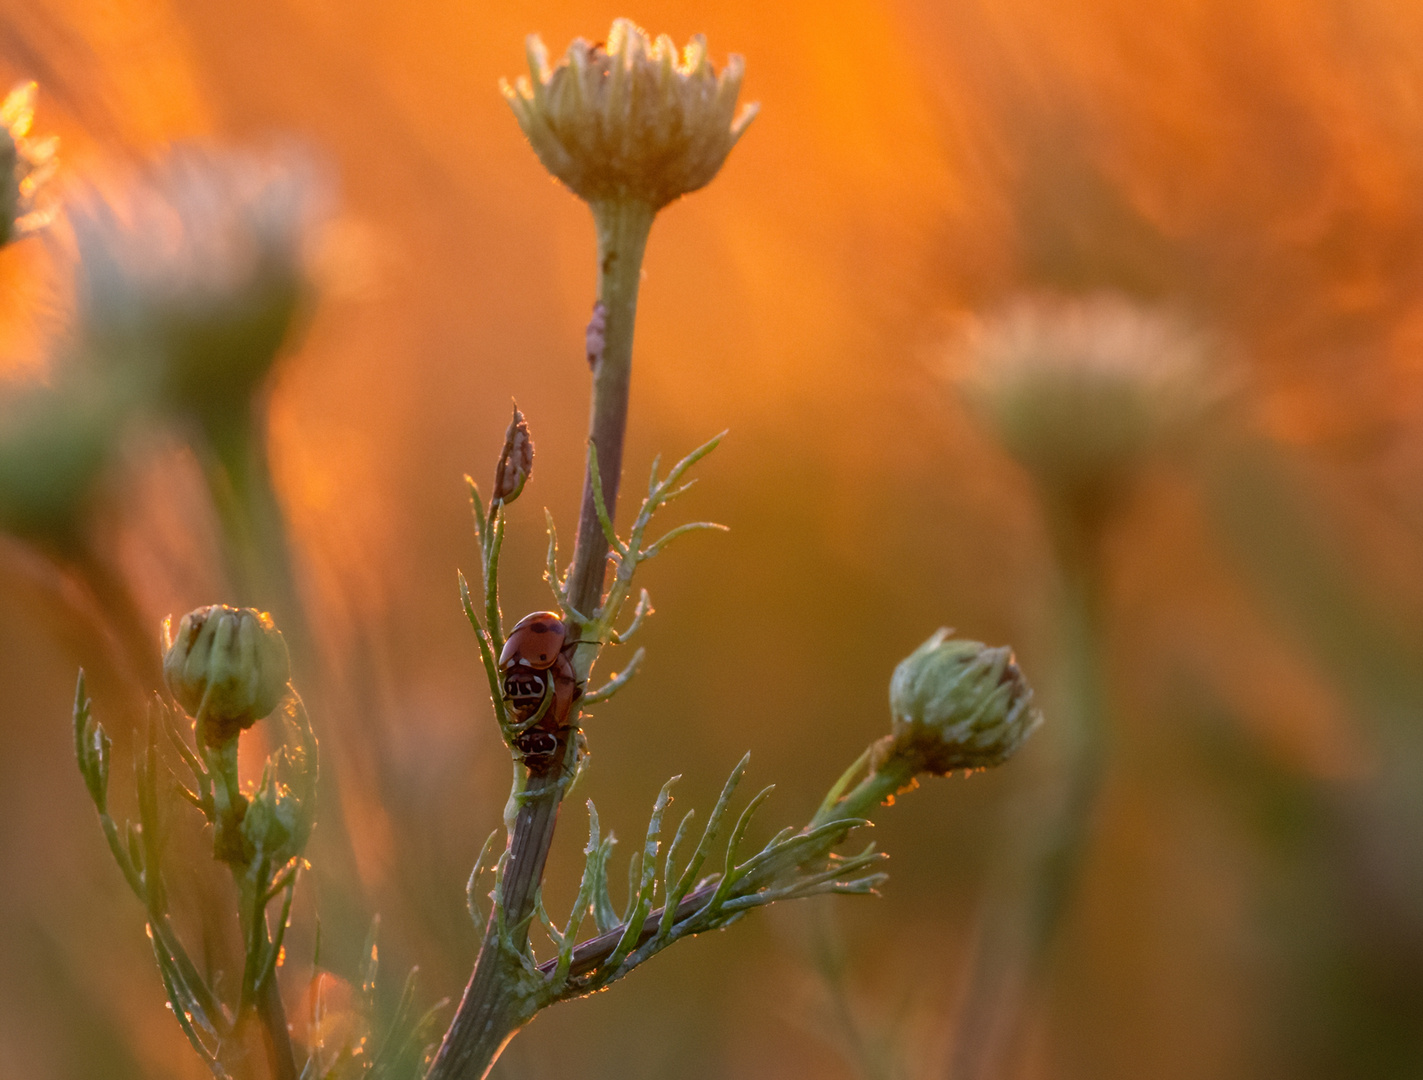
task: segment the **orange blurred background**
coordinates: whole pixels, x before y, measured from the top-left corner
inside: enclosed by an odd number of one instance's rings
[[[1423,331],[1423,9],[1369,0],[1053,4],[1032,0],[600,5],[254,1],[248,4],[0,1],[0,76],[41,83],[37,131],[60,133],[65,171],[89,177],[176,139],[309,143],[338,175],[342,215],[323,256],[324,301],[274,395],[272,454],[327,677],[324,762],[339,772],[361,898],[322,892],[320,830],[297,921],[321,907],[325,966],[353,978],[366,918],[379,909],[387,969],[421,966],[423,1000],[459,995],[476,948],[462,887],[483,837],[499,822],[509,775],[454,579],[478,563],[461,474],[487,482],[515,397],[538,447],[534,479],[512,517],[504,564],[505,615],[547,606],[541,505],[551,508],[571,546],[583,463],[588,381],[582,343],[595,280],[590,216],[540,169],[495,87],[523,70],[523,35],[536,30],[555,51],[627,14],[652,31],[747,56],[745,96],[763,110],[712,186],[665,211],[653,230],[642,291],[624,492],[635,493],[649,460],[732,430],[676,513],[727,522],[731,534],[689,539],[645,572],[656,606],[645,673],[588,725],[592,768],[564,812],[546,892],[566,906],[579,872],[586,796],[631,848],[661,781],[682,771],[681,805],[705,808],[745,749],[755,784],[779,783],[761,830],[804,819],[840,770],[885,729],[892,666],[940,624],[1015,647],[1052,723],[1054,573],[1029,485],[970,419],[943,378],[943,340],[963,315],[1024,289],[1109,290],[1180,304],[1231,343],[1243,391],[1188,465],[1156,476],[1110,538],[1109,641],[1114,747],[1090,855],[1015,1077],[1412,1077],[1423,1075]],[[853,1077],[807,954],[817,933],[844,941],[856,1015],[891,1041],[907,1078],[942,1076],[986,866],[1053,760],[1033,742],[1002,772],[932,783],[885,814],[876,839],[894,857],[884,898],[787,905],[670,953],[604,996],[551,1009],[513,1042],[496,1077]],[[0,546],[0,1077],[202,1077],[165,1007],[136,905],[110,863],[73,764],[68,715],[76,666],[91,669],[99,715],[124,684],[98,622],[17,543]],[[111,537],[151,623],[224,597],[192,462],[163,444],[141,448]],[[0,255],[0,357],[15,382],[39,379],[68,307],[62,249],[33,239]]]

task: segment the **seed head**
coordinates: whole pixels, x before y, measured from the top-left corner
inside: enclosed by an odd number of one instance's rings
[[[534,451],[526,419],[516,405],[511,422],[506,434],[506,439],[496,469],[491,503],[511,504],[518,497],[531,474]]]
[[[951,631],[942,628],[896,667],[889,687],[893,732],[875,751],[878,764],[893,756],[912,764],[914,771],[938,775],[999,765],[1011,757],[1042,720],[1039,712],[1032,707],[1033,690],[1018,668],[1008,647],[990,648],[978,642],[950,638]]]
[[[249,608],[238,609],[221,604],[196,609],[183,617],[176,634],[167,641],[163,667],[166,685],[180,706],[199,721],[200,735],[211,745],[221,744],[270,714],[286,694],[291,665],[284,639],[268,614]]]
[[[752,104],[735,113],[744,66],[741,56],[731,55],[719,74],[709,61],[704,37],[696,35],[681,53],[666,35],[654,39],[628,19],[616,19],[604,45],[575,39],[558,65],[550,68],[547,49],[536,34],[526,39],[530,76],[520,76],[513,85],[501,79],[501,89],[530,143],[548,171],[588,203],[639,200],[655,210],[709,183],[759,108]]]
[[[32,82],[17,85],[0,105],[0,246],[49,224],[54,215],[54,208],[43,199],[45,184],[56,171],[58,139],[52,136],[39,139],[28,137],[33,121],[37,85]]]

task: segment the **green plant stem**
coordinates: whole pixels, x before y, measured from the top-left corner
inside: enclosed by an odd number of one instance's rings
[[[274,971],[259,989],[256,1003],[273,1080],[298,1080],[299,1076],[284,1007]]]
[[[257,988],[252,1004],[261,1029],[268,1060],[271,1080],[298,1080],[299,1075],[275,967]],[[245,868],[234,864],[230,867],[238,887],[241,905],[243,938],[251,948],[254,943],[264,950],[270,946],[271,938],[263,905],[256,900],[253,881]]]
[[[1088,525],[1058,544],[1063,581],[1061,636],[1064,659],[1064,698],[1069,712],[1063,734],[1065,786],[1061,810],[1048,831],[1042,858],[1042,872],[1028,938],[1035,969],[1042,966],[1076,884],[1091,834],[1094,812],[1103,776],[1107,749],[1106,727],[1107,711],[1103,647],[1100,531]]]
[[[519,804],[509,842],[509,857],[502,882],[503,934],[493,912],[472,976],[426,1080],[472,1080],[484,1077],[513,1034],[537,1011],[516,992],[523,973],[519,958],[527,939],[527,928],[556,827],[559,806],[576,754],[572,730],[561,732],[553,766],[531,771],[517,793]],[[643,256],[655,211],[639,201],[592,204],[598,243],[598,300],[605,308],[604,349],[593,370],[589,436],[596,448],[602,493],[609,516],[615,512],[627,416],[635,319]],[[592,477],[587,475],[567,595],[577,611],[591,617],[601,602],[608,548],[598,516]],[[577,678],[586,680],[597,649],[585,646],[577,651],[574,662]]]
[[[904,761],[891,758],[880,771],[871,772],[840,800],[817,811],[804,830],[809,831],[834,821],[871,818],[876,808],[892,800],[894,796],[912,785],[914,780],[913,768]]]
[[[997,884],[995,901],[985,906],[985,919],[957,1028],[949,1074],[951,1080],[984,1080],[1007,1073],[1017,1046],[1024,997],[1047,969],[1059,928],[1077,885],[1089,843],[1107,755],[1107,702],[1103,653],[1100,520],[1081,521],[1061,511],[1054,516],[1053,541],[1062,583],[1058,629],[1062,660],[1062,716],[1053,726],[1059,740],[1061,784],[1035,833],[1019,846],[1021,866]]]
[[[269,885],[268,863],[254,864],[241,834],[241,824],[249,802],[241,793],[238,772],[238,739],[233,737],[216,746],[202,745],[204,760],[213,778],[213,802],[215,814],[214,856],[228,865],[238,892],[241,933],[246,947],[248,968],[270,948],[271,940],[262,893]],[[296,1061],[274,967],[257,987],[251,1003],[262,1031],[272,1080],[298,1080]],[[199,739],[204,736],[199,722]]]
[[[610,516],[614,515],[619,484],[629,396],[634,329],[643,258],[655,211],[639,201],[592,204],[598,243],[598,300],[605,308],[604,350],[594,369],[590,413],[589,436],[596,448],[604,502]],[[601,599],[608,548],[599,520],[590,476],[585,483],[569,588],[571,603],[580,612],[591,615]]]

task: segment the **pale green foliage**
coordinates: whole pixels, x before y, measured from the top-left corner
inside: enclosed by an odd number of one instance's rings
[[[236,789],[236,738],[221,748],[191,744],[179,725],[186,723],[163,700],[155,699],[150,709],[145,742],[135,764],[139,821],[119,826],[108,811],[110,738],[92,715],[81,672],[74,707],[74,733],[77,762],[112,853],[132,891],[144,905],[156,960],[173,1012],[188,1039],[216,1077],[228,1076],[222,1053],[278,968],[305,845],[314,822],[317,746],[303,706],[294,696],[279,714],[288,740],[268,760],[260,783],[246,793]],[[212,826],[215,857],[229,864],[238,888],[245,957],[236,1001],[223,1001],[214,984],[201,974],[174,931],[164,886],[164,793],[175,789]],[[160,728],[193,780],[192,788],[172,775],[160,748]],[[279,901],[274,933],[268,932],[268,907]]]
[[[353,1010],[362,1024],[338,1045],[328,1045],[325,1039],[325,983],[314,975],[309,1016],[295,1018],[307,1024],[310,1055],[299,1080],[416,1080],[423,1076],[439,1038],[441,1014],[449,1002],[444,998],[420,1013],[415,1006],[418,969],[410,970],[394,1008],[382,1017],[378,1001],[377,989],[380,967],[378,937],[379,920],[375,918],[361,953],[363,958]],[[319,970],[319,949],[313,968]]]

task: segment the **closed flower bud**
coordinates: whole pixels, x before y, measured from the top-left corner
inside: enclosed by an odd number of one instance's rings
[[[492,503],[506,505],[513,502],[520,494],[531,473],[534,450],[525,416],[515,406],[511,423],[506,434],[506,439],[496,469],[492,497]]]
[[[33,120],[36,84],[27,82],[14,88],[0,106],[0,246],[46,225],[53,217],[53,207],[44,204],[43,187],[57,168],[57,139],[53,137],[38,139],[28,137]]]
[[[290,663],[285,642],[268,614],[251,609],[215,605],[194,610],[184,616],[164,656],[164,678],[171,693],[184,710],[199,721],[200,734],[211,745],[221,744],[270,714],[284,697],[290,675]]]
[[[893,757],[917,771],[944,776],[954,771],[992,767],[1007,761],[1042,720],[1039,712],[1032,707],[1033,691],[1018,668],[1008,647],[990,648],[978,642],[950,638],[951,631],[942,628],[896,667],[890,685],[893,732],[876,750],[877,768]]]
[[[719,75],[709,62],[704,38],[696,35],[680,54],[668,36],[652,39],[629,19],[615,20],[605,46],[576,39],[561,62],[551,69],[546,48],[536,35],[527,40],[530,75],[500,86],[545,168],[589,203],[638,200],[654,210],[710,182],[758,109],[754,104],[735,114],[744,65],[741,57],[732,55]]]

